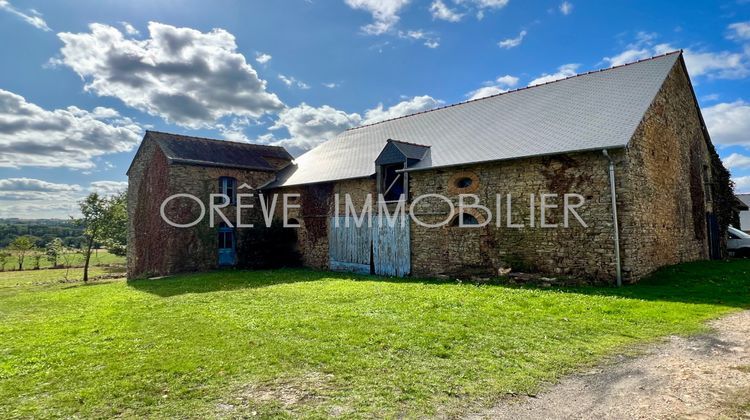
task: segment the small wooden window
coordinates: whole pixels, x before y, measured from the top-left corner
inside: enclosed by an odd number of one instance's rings
[[[236,185],[237,183],[235,178],[229,177],[220,177],[219,179],[220,193],[228,196],[230,201],[230,205],[236,205]]]

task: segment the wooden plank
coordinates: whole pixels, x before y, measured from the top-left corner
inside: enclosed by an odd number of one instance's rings
[[[336,218],[332,217],[330,221],[329,244],[329,266],[331,270],[364,273],[370,273],[370,262],[372,258],[375,273],[380,275],[401,277],[409,275],[411,267],[410,252],[410,230],[408,218],[402,221],[400,217],[392,226],[385,218],[381,224],[375,217],[371,227],[364,223],[358,228],[351,216],[347,227],[345,217],[338,217],[338,226],[336,226]]]
[[[329,261],[329,266],[332,271],[352,272],[356,273],[365,274],[370,274],[370,265],[359,264],[343,262],[332,260]]]
[[[330,221],[329,250],[330,268],[333,270],[342,269],[345,271],[353,271],[347,268],[352,264],[359,267],[356,271],[370,273],[370,268],[371,252],[370,248],[371,240],[371,230],[365,221],[360,227],[356,226],[353,217],[349,217],[349,225],[347,226],[345,217],[339,217],[337,227],[336,218],[332,217]]]
[[[373,258],[375,273],[380,275],[395,276],[402,277],[410,274],[411,263],[410,258],[410,232],[408,219],[403,221],[399,218],[395,224],[391,225],[385,219],[380,223],[374,219],[372,239],[373,237]]]

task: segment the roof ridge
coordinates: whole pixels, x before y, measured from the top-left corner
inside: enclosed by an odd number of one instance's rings
[[[167,135],[181,137],[186,137],[192,139],[199,140],[203,140],[211,142],[217,142],[233,144],[245,146],[257,147],[262,148],[272,148],[286,150],[283,146],[267,145],[245,142],[241,142],[229,140],[224,140],[205,137],[181,134],[166,132],[155,130],[146,130],[146,134],[151,133]]]
[[[515,89],[480,98],[472,99],[435,108],[388,119],[347,129],[344,132],[352,131],[392,121],[441,110],[471,103],[530,89],[543,86],[579,77],[596,73],[604,72],[665,57],[674,54],[682,54],[684,50],[680,49],[669,52],[623,64],[606,68],[599,69],[577,74],[563,78],[554,80],[547,82]]]

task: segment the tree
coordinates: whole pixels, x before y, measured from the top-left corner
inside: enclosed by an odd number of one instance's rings
[[[16,237],[11,243],[8,248],[15,253],[18,262],[18,266],[19,270],[23,270],[23,266],[26,255],[34,249],[35,245],[35,239],[34,237],[27,235]]]
[[[63,248],[61,253],[59,255],[63,262],[63,266],[65,267],[65,271],[64,278],[66,281],[69,280],[69,273],[70,269],[77,257],[80,252],[80,248]]]
[[[45,256],[47,260],[52,266],[53,268],[57,267],[59,258],[64,251],[64,246],[63,241],[59,238],[55,238],[46,244],[45,249]]]
[[[5,267],[11,256],[11,253],[4,251],[0,251],[0,271],[5,271]]]
[[[103,243],[110,253],[119,256],[126,256],[127,234],[127,197],[124,192],[110,198],[108,204],[108,224],[103,236]]]
[[[40,263],[42,259],[44,256],[42,249],[38,248],[35,246],[31,251],[31,257],[34,263],[33,269],[35,270],[39,270],[40,268]]]
[[[82,217],[75,220],[76,224],[84,228],[84,245],[82,250],[84,258],[84,266],[83,281],[87,283],[91,253],[95,243],[99,242],[110,243],[116,245],[121,245],[124,251],[126,236],[127,215],[125,207],[126,199],[124,192],[107,199],[96,193],[92,193],[79,203]]]

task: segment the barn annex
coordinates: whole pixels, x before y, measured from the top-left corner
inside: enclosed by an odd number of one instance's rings
[[[492,274],[506,268],[580,277],[603,281],[635,281],[661,266],[718,255],[722,233],[714,215],[712,158],[713,149],[680,51],[642,61],[352,129],[294,159],[283,148],[147,132],[129,170],[129,235],[128,274],[132,278],[212,268],[237,263],[236,249],[243,239],[240,229],[225,224],[210,228],[208,218],[191,228],[175,228],[162,221],[159,205],[172,194],[191,193],[208,202],[209,194],[222,192],[233,197],[240,188],[251,192],[300,194],[298,205],[287,217],[299,223],[296,240],[306,267],[362,271],[383,275],[418,276]],[[387,226],[377,223],[363,229],[336,223],[335,195],[348,195],[361,207],[368,194],[391,201],[403,195],[408,203],[424,194],[440,194],[457,203],[461,194],[475,194],[485,203],[495,203],[497,194],[523,197],[575,193],[586,199],[578,211],[587,225],[571,224],[569,228],[540,228],[541,224],[560,224],[562,213],[549,212],[542,221],[539,206],[531,210],[527,201],[515,200],[506,210],[523,228],[485,222],[488,215],[471,208],[462,214],[452,214],[445,200],[420,200],[410,211],[424,221],[451,220],[444,227],[428,228],[408,220],[405,225]],[[191,200],[173,200],[163,210],[172,218],[190,220],[198,210]],[[262,220],[257,203],[254,209],[243,209],[251,220]],[[238,210],[232,203],[223,210],[230,215]],[[458,219],[475,227],[459,227]]]

